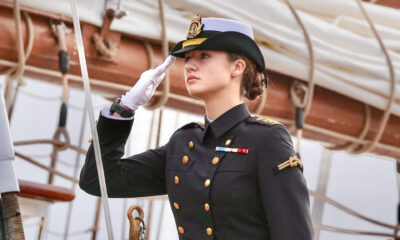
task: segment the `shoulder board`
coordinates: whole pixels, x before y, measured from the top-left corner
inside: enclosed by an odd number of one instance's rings
[[[271,119],[260,117],[252,117],[250,118],[249,119],[250,123],[251,122],[263,124],[270,126],[280,124],[278,125],[283,125],[277,121]]]
[[[184,125],[177,130],[179,130],[183,129],[194,128],[198,127],[204,129],[205,123],[203,122],[191,122],[189,123]]]
[[[205,126],[205,123],[203,122],[196,122],[196,124],[203,126]]]

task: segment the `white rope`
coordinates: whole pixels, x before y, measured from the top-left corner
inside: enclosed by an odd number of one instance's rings
[[[83,140],[84,138],[86,125],[87,107],[85,104],[82,116],[80,133],[78,146],[81,148],[83,147]],[[67,217],[64,232],[64,240],[67,240],[68,236],[72,234],[69,231],[73,206],[73,201],[70,201],[68,205]],[[74,171],[73,178],[77,178],[80,167],[79,161],[81,157],[81,154],[77,153],[76,154],[75,163],[73,167],[74,167]],[[71,187],[74,191],[76,186],[77,185],[73,181]]]
[[[76,0],[70,0],[73,19],[74,27],[77,46],[81,70],[85,93],[85,104],[87,108],[90,121],[90,125],[93,139],[93,143],[98,174],[100,187],[101,197],[101,201],[103,205],[108,236],[108,240],[114,240],[113,234],[109,208],[108,201],[108,197],[104,173],[99,142],[95,121],[93,111],[93,106],[91,98],[91,93],[89,79],[86,62],[84,49],[77,7],[76,4]]]

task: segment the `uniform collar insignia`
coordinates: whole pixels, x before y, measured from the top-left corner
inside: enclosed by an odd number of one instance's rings
[[[188,28],[186,33],[186,37],[187,39],[191,39],[195,38],[200,34],[202,30],[204,25],[201,22],[201,16],[197,15],[192,19],[192,21]]]
[[[206,126],[205,127],[202,138],[204,141],[204,137],[209,129],[207,128],[211,128],[214,137],[218,138],[220,137],[229,130],[240,122],[248,118],[250,115],[249,111],[246,104],[242,103],[234,107],[226,112],[216,119],[211,123],[207,120],[207,117],[205,117]]]

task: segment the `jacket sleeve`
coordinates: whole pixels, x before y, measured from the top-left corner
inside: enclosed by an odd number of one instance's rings
[[[313,229],[310,215],[309,198],[308,190],[306,184],[305,179],[299,167],[290,167],[286,168],[281,171],[273,171],[277,166],[295,155],[291,138],[285,127],[279,123],[267,129],[260,147],[262,150],[257,163],[259,183],[265,213],[267,217],[271,238],[273,240],[290,240],[294,239],[301,240],[313,240]]]
[[[127,158],[121,158],[124,154],[124,148],[134,120],[117,120],[108,118],[100,115],[97,126],[100,144],[102,158],[106,181],[107,190],[109,197],[133,197],[159,195],[166,194],[165,177],[164,169],[166,156],[166,146],[146,151],[140,154],[134,155]],[[91,144],[87,153],[85,163],[81,171],[79,183],[81,189],[92,195],[100,196],[100,191],[99,182],[95,159],[93,144]]]

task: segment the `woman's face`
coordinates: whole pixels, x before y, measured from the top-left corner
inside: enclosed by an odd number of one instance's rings
[[[230,85],[233,64],[228,59],[227,53],[223,51],[199,50],[193,50],[185,53],[185,63],[184,67],[186,88],[191,96],[205,100],[209,97],[212,96],[223,90]]]

